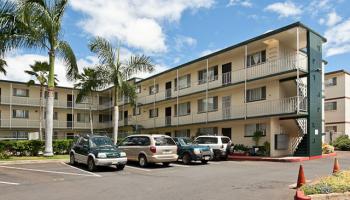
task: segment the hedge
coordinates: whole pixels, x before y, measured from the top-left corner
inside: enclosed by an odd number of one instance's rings
[[[43,141],[31,140],[20,140],[16,141],[0,141],[0,154],[6,154],[12,156],[37,156],[40,152],[44,151],[45,146],[45,142]],[[53,148],[54,154],[68,154],[71,147],[73,143],[73,140],[54,140],[53,143]]]

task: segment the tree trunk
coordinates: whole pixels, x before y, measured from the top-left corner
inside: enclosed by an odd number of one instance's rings
[[[89,110],[89,114],[90,124],[91,134],[93,135],[94,134],[93,131],[93,124],[92,111],[93,99],[93,95],[91,94],[90,98],[91,98]]]
[[[44,92],[43,88],[45,87],[41,86],[40,87],[40,100],[39,115],[39,138],[41,142],[43,139],[42,129],[43,123],[43,106]]]
[[[49,60],[50,68],[48,82],[48,93],[46,111],[46,126],[45,149],[44,156],[53,156],[52,138],[53,134],[53,116],[54,96],[54,80],[55,82],[54,73],[55,55],[54,51],[51,50],[49,53]]]
[[[114,123],[113,135],[114,143],[117,144],[118,136],[118,129],[119,115],[118,98],[118,94],[116,86],[115,88],[115,94],[114,103],[114,107],[113,112],[114,110],[114,114],[113,118],[114,122],[113,125]]]

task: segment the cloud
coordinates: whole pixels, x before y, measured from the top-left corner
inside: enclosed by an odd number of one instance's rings
[[[185,36],[179,35],[175,37],[175,48],[178,52],[179,51],[183,48],[187,46],[188,47],[192,47],[196,45],[197,44],[197,40],[194,38],[187,36]]]
[[[284,1],[286,2],[279,2],[271,4],[266,7],[265,8],[266,11],[274,12],[278,14],[280,18],[291,17],[297,17],[301,15],[302,14],[302,10],[301,7],[298,6],[293,3],[294,2],[288,1]]]
[[[210,54],[218,51],[222,49],[217,48],[219,49],[207,49],[201,52],[200,51],[199,57],[202,57]]]
[[[227,3],[227,7],[234,6],[239,6],[248,7],[252,7],[253,5],[250,0],[230,0],[228,4]]]
[[[342,19],[342,17],[338,15],[335,11],[333,11],[327,14],[327,20],[324,21],[324,23],[328,26],[333,26],[340,22]]]
[[[342,22],[335,26],[330,27],[325,33],[325,36],[328,40],[325,47],[326,52],[326,56],[332,56],[336,55],[350,52],[350,18],[348,18],[348,19]]]
[[[169,0],[165,1],[147,0],[122,0],[118,1],[112,0],[72,0],[70,4],[74,10],[82,12],[84,14],[85,18],[80,21],[78,25],[86,32],[94,36],[101,36],[110,39],[117,39],[121,41],[127,46],[143,50],[144,51],[158,53],[167,51],[166,38],[166,34],[161,26],[165,23],[175,23],[179,21],[183,12],[187,10],[195,11],[204,8],[209,8],[214,4],[214,0],[194,0],[190,1],[186,0]]]

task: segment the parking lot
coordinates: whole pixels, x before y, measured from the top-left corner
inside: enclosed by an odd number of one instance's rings
[[[0,200],[12,200],[25,199],[29,200],[48,199],[83,199],[87,200],[98,199],[165,199],[169,200],[176,199],[292,199],[295,190],[288,189],[290,185],[294,184],[297,178],[299,163],[279,163],[243,161],[223,161],[221,162],[210,162],[206,165],[199,164],[185,165],[179,163],[171,164],[168,168],[161,165],[154,165],[147,168],[140,168],[134,163],[128,164],[123,171],[118,171],[112,167],[100,168],[96,173],[90,173],[82,166],[74,167],[62,162],[52,163],[0,165]],[[320,176],[330,174],[332,170],[333,158],[327,158],[303,162],[307,179],[313,179]],[[350,153],[339,152],[338,157],[342,168],[350,168]]]

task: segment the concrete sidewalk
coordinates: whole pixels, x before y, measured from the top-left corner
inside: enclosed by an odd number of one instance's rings
[[[65,162],[69,162],[69,160],[67,159],[48,159],[46,160],[14,160],[0,161],[0,165],[5,165],[22,164],[27,164],[44,163],[54,163]]]

